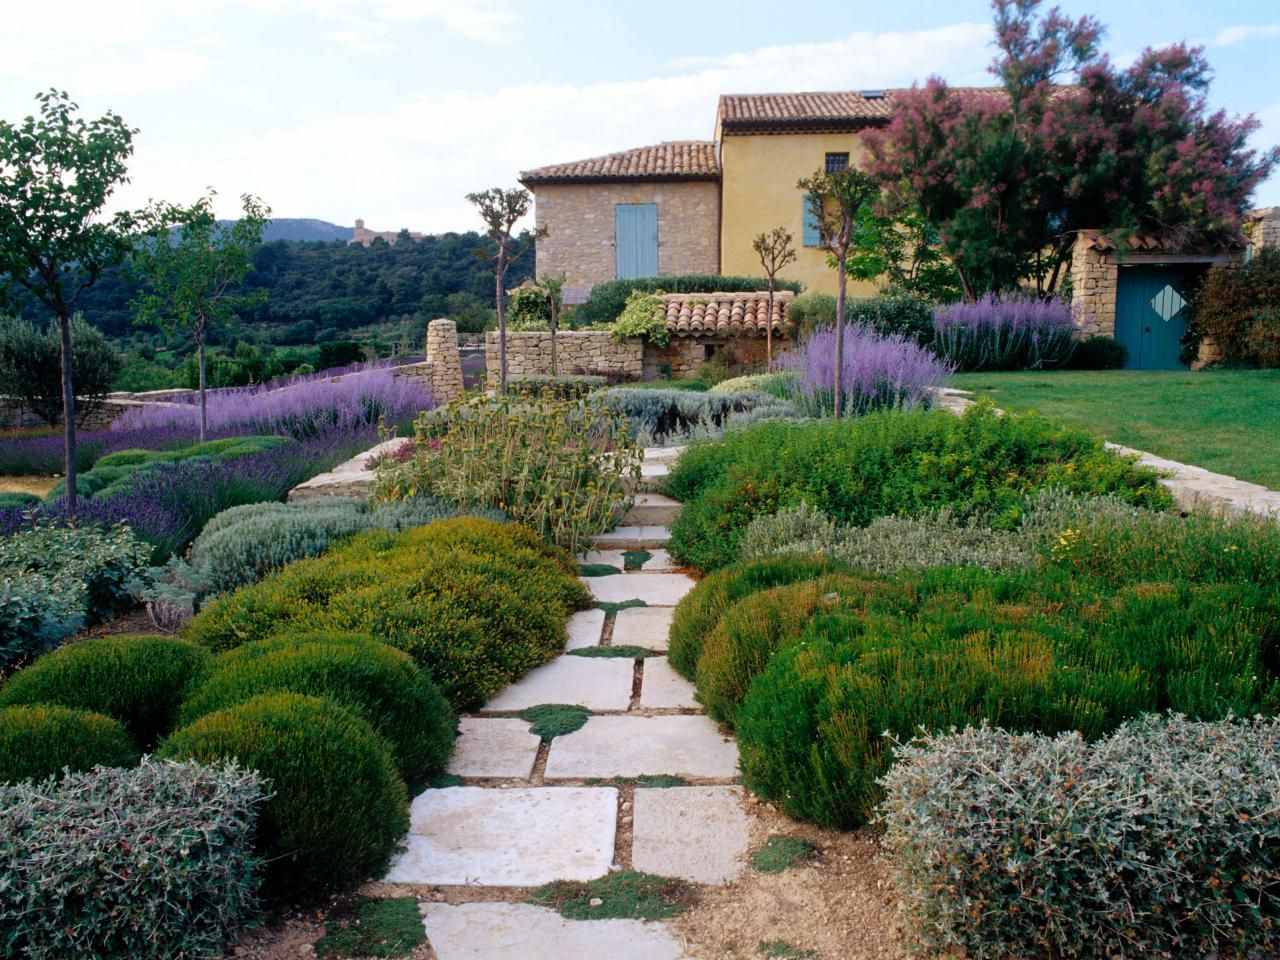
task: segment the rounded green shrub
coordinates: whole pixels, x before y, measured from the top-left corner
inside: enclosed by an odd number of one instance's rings
[[[207,714],[230,707],[264,693],[287,692],[323,697],[351,710],[369,722],[389,742],[401,774],[409,784],[421,784],[444,768],[453,744],[455,724],[454,712],[429,677],[403,652],[368,638],[352,637],[317,640],[314,634],[297,637],[284,636],[248,644],[217,657],[205,680],[181,706],[180,721],[184,726]]]
[[[292,693],[270,693],[207,715],[174,733],[161,747],[160,757],[209,763],[235,759],[241,766],[258,771],[270,784],[272,795],[262,808],[258,828],[258,849],[267,864],[263,891],[272,898],[308,897],[342,887],[382,872],[408,827],[407,792],[385,740],[361,716],[328,700]]]
[[[787,555],[736,564],[707,576],[680,600],[674,612],[669,640],[668,659],[674,669],[693,680],[705,640],[731,605],[755,592],[814,578],[841,569],[839,565],[823,558]]]
[[[38,704],[0,708],[0,782],[13,782],[31,779],[39,780],[61,773],[65,767],[72,771],[89,770],[95,766],[128,767],[139,761],[139,751],[122,724],[102,714],[55,705]]]
[[[196,644],[169,636],[120,635],[89,639],[50,652],[10,678],[0,689],[0,706],[46,703],[101,713],[120,721],[144,750],[148,750],[173,729],[178,708],[190,684],[196,680],[210,661],[209,652]]]
[[[319,629],[371,634],[410,654],[430,675],[457,710],[472,709],[530,669],[562,652],[569,612],[590,605],[590,596],[578,579],[571,558],[518,526],[474,518],[456,518],[395,534],[377,531],[360,535],[322,557],[296,562],[261,582],[215,600],[187,625],[187,637],[213,650],[225,650],[286,631]]]
[[[969,568],[943,568],[894,578],[904,592],[898,609],[877,604],[820,610],[780,648],[750,686],[735,715],[744,779],[750,788],[779,802],[787,814],[845,828],[866,823],[882,793],[878,782],[889,766],[894,739],[905,742],[922,730],[938,731],[986,722],[1017,731],[1052,733],[1075,730],[1092,740],[1141,713],[1172,710],[1205,719],[1273,712],[1280,706],[1280,682],[1267,664],[1269,621],[1257,615],[1266,602],[1261,589],[1245,584],[1139,583],[1111,591],[1055,568],[1000,574]]]

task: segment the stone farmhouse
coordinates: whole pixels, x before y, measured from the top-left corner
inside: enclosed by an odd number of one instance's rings
[[[673,141],[522,171],[519,181],[535,194],[538,275],[566,275],[566,303],[581,302],[595,284],[619,278],[680,274],[760,275],[759,264],[751,245],[755,235],[782,225],[794,236],[799,258],[785,273],[785,279],[802,282],[806,290],[835,292],[835,272],[829,269],[797,181],[819,169],[835,171],[858,165],[865,152],[862,133],[891,121],[896,90],[847,91],[726,95],[719,97],[712,140]],[[1120,244],[1100,231],[1080,235],[1072,259],[1072,287],[1082,332],[1113,335],[1128,347],[1132,366],[1146,368],[1176,367],[1188,316],[1187,300],[1198,277],[1210,264],[1230,262],[1246,250],[1280,242],[1280,210],[1273,208],[1254,213],[1237,248],[1190,251],[1164,248],[1155,238],[1137,238]],[[850,283],[850,296],[874,296],[873,284]],[[970,93],[1000,95],[994,89],[972,89]]]

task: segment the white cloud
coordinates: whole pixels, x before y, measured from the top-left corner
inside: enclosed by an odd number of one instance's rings
[[[1220,29],[1209,44],[1213,46],[1220,47],[1231,46],[1254,39],[1280,37],[1280,24],[1267,24],[1263,25],[1235,25]]]
[[[766,47],[734,55],[678,62],[652,79],[585,84],[514,84],[483,94],[451,93],[420,97],[373,112],[319,114],[295,125],[209,143],[166,143],[161,130],[144,130],[138,142],[131,186],[121,196],[122,205],[138,204],[152,194],[179,199],[195,195],[208,183],[216,184],[229,205],[246,189],[265,196],[279,216],[317,216],[346,224],[361,216],[375,229],[409,228],[429,232],[473,228],[476,219],[462,195],[496,184],[514,185],[519,170],[666,140],[711,138],[719,93],[778,90],[874,88],[907,85],[936,72],[956,84],[985,83],[990,29],[988,24],[961,24],[917,33],[857,33],[831,42]]]

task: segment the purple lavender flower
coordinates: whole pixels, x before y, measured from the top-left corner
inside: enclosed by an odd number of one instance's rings
[[[948,304],[935,310],[933,349],[961,370],[990,370],[1035,369],[1055,366],[1065,362],[1074,348],[1075,325],[1070,305],[1059,299],[1044,300],[1025,296],[1013,295],[1002,298],[989,294],[976,302]]]
[[[931,389],[943,384],[953,370],[949,365],[911,339],[900,335],[882,335],[863,325],[847,324],[845,328],[842,373],[843,411],[849,415],[858,415],[877,409],[926,405],[929,401]],[[785,355],[779,363],[783,368],[794,370],[798,376],[796,403],[812,415],[829,415],[834,407],[835,329],[830,327],[813,333],[797,352]]]

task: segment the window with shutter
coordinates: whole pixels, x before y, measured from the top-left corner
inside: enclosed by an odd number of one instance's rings
[[[810,205],[809,199],[807,195],[802,197],[803,222],[802,241],[805,247],[816,247],[821,245],[821,239],[819,225]]]
[[[842,172],[849,169],[849,152],[828,152],[825,156],[825,172],[830,173]]]

